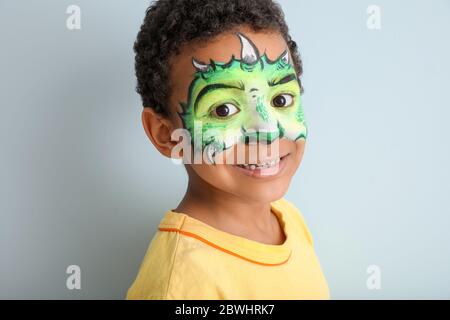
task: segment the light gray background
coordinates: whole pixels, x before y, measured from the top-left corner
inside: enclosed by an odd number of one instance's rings
[[[135,92],[133,43],[149,1],[26,1],[0,0],[0,215],[0,298],[123,298],[135,276],[149,242],[164,212],[176,206],[187,186],[184,170],[158,154],[146,137],[140,121],[141,111],[140,98]],[[310,128],[305,158],[286,197],[300,208],[313,234],[315,246],[334,299],[353,298],[450,298],[450,238],[449,234],[450,146],[450,80],[450,1],[301,1],[281,0],[294,39],[298,41],[304,62],[305,112]],[[78,264],[82,272],[82,290],[66,290],[66,266]],[[366,7],[377,3],[382,9],[381,30],[371,31],[366,28]],[[81,7],[81,30],[69,31],[66,27],[66,7],[74,3]],[[367,267],[372,264],[380,266],[382,273],[382,289],[373,291],[366,288]]]

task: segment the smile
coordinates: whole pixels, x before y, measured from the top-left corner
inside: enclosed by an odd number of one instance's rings
[[[282,158],[277,158],[275,159],[258,164],[259,163],[253,164],[247,164],[237,165],[240,167],[249,170],[254,170],[264,168],[270,168],[275,166],[278,165],[281,159]]]
[[[271,177],[276,175],[280,173],[284,167],[286,162],[286,158],[291,154],[286,154],[286,155],[273,159],[258,163],[248,164],[232,165],[236,168],[241,172],[249,176],[256,177]]]

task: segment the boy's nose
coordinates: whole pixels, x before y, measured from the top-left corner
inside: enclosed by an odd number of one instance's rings
[[[245,143],[248,144],[251,142],[263,142],[269,144],[279,137],[280,131],[279,133],[278,122],[274,119],[269,110],[263,101],[264,100],[262,96],[258,96],[254,95],[252,101],[250,112],[250,118],[248,122],[242,128]]]
[[[268,144],[272,143],[276,139],[280,137],[280,132],[277,121],[271,117],[263,119],[260,115],[254,114],[251,119],[246,125],[242,127],[242,132],[244,137],[244,141],[247,145],[251,142],[262,142]]]
[[[250,142],[257,143],[255,142],[260,142],[268,144],[271,144],[275,139],[279,138],[280,135],[278,129],[275,131],[248,131],[244,132],[244,140],[245,144],[249,144]]]

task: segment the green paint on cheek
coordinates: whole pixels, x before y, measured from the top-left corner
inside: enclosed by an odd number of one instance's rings
[[[297,121],[301,123],[304,122],[304,116],[303,109],[300,101],[300,106],[297,110],[295,116]]]

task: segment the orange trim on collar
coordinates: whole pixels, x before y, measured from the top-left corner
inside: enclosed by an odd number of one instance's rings
[[[161,228],[157,228],[161,231],[172,232],[177,232],[186,236],[194,238],[204,242],[204,243],[224,252],[237,257],[256,264],[267,266],[278,266],[283,264],[287,262],[289,259],[291,255],[292,251],[290,251],[289,255],[286,260],[279,263],[272,263],[274,264],[260,262],[250,259],[231,251],[221,247],[215,244],[196,234],[179,229],[175,228],[165,228],[159,227]]]

